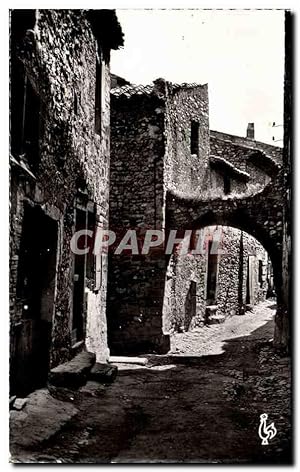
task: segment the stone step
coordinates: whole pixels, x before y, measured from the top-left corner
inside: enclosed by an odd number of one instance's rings
[[[207,324],[210,325],[224,323],[226,318],[225,316],[220,314],[221,315],[214,314],[216,315],[213,315],[207,319]]]
[[[14,396],[10,396],[9,401],[9,409],[10,409],[12,408],[14,403],[17,398],[16,395],[12,395]]]
[[[254,306],[250,304],[246,304],[245,307],[245,311],[249,312],[247,311],[249,311],[253,312]]]
[[[21,411],[13,410],[10,411],[10,445],[13,449],[17,446],[23,448],[33,448],[47,440],[58,432],[74,416],[79,412],[72,404],[53,398],[47,389],[41,389],[35,391],[26,397],[26,404]]]
[[[88,352],[81,352],[69,361],[58,366],[52,369],[49,374],[48,380],[49,384],[51,384],[57,387],[73,388],[77,388],[85,384],[87,380],[89,374],[92,368],[95,363],[96,358],[95,354]]]
[[[109,361],[114,364],[119,363],[126,364],[130,364],[145,365],[148,363],[148,359],[146,358],[139,357],[125,356],[110,356]]]
[[[219,307],[218,305],[210,305],[206,306],[206,324],[209,325],[223,323],[225,320],[225,316],[221,314],[218,314],[217,311]]]
[[[109,383],[113,382],[116,378],[118,372],[118,368],[116,366],[108,364],[96,363],[95,364],[92,368],[88,376],[89,380],[96,381],[100,383]]]
[[[207,305],[206,308],[206,313],[211,314],[217,313],[216,312],[218,309],[218,305]]]

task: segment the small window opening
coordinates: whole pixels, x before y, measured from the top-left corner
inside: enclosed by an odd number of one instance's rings
[[[78,96],[76,92],[74,90],[74,114],[77,115],[78,115]]]
[[[259,260],[258,263],[259,264],[258,267],[258,281],[261,289],[262,287],[263,289],[263,264],[262,260]]]
[[[224,194],[226,195],[230,194],[231,190],[231,181],[228,175],[225,174],[224,177]]]
[[[199,152],[199,123],[195,121],[192,121],[191,124],[191,154],[194,154],[198,156]]]

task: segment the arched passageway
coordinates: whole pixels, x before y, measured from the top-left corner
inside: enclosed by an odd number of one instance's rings
[[[209,226],[192,233],[192,238],[189,233],[170,258],[166,274],[163,310],[163,333],[168,334],[192,330],[208,325],[221,323],[235,315],[243,315],[248,311],[252,311],[254,306],[270,297],[275,298],[273,271],[272,263],[266,250],[258,241],[247,233],[236,228],[225,226]],[[184,251],[185,243],[189,243],[189,251]]]
[[[108,339],[111,353],[115,355],[126,355],[150,353],[167,353],[170,347],[169,336],[163,332],[162,319],[162,314],[165,309],[166,291],[171,289],[171,275],[168,267],[170,256],[163,245],[152,254],[122,255],[122,259],[115,264],[116,274],[109,270],[108,290],[110,299],[110,315],[108,319]],[[283,205],[281,176],[278,177],[256,194],[245,197],[230,196],[211,200],[204,200],[179,196],[170,191],[166,193],[165,202],[164,241],[167,241],[171,230],[175,231],[182,235],[185,230],[194,230],[213,225],[234,227],[254,237],[267,251],[273,266],[275,287],[278,307],[276,318],[274,339],[281,338],[281,320],[280,309],[282,301],[282,221]],[[193,310],[194,287],[190,286],[186,311]],[[129,274],[122,278],[121,285],[118,278],[121,274]],[[129,264],[134,270],[128,271]]]
[[[276,317],[274,337],[275,342],[281,343],[282,335],[282,315],[284,311],[282,279],[282,241],[283,235],[282,218],[283,214],[282,175],[280,174],[260,192],[254,195],[243,198],[232,197],[207,200],[183,198],[171,192],[167,193],[167,226],[170,230],[174,228],[187,229],[199,229],[210,225],[231,226],[247,233],[255,238],[267,251],[273,266],[274,282],[278,307]]]

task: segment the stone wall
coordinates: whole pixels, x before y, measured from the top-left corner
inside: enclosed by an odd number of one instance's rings
[[[282,148],[255,141],[255,140],[235,136],[215,131],[210,131],[210,154],[224,159],[239,170],[247,173],[249,177],[247,183],[243,183],[237,178],[232,179],[232,192],[237,194],[242,193],[256,193],[269,183],[279,170],[282,164]],[[222,179],[214,169],[211,173],[211,187],[216,188],[222,185]]]
[[[207,172],[209,153],[208,99],[207,86],[184,85],[180,87],[159,79],[153,85],[145,86],[126,85],[112,90],[111,136],[112,143],[110,183],[110,229],[122,233],[126,228],[138,229],[141,234],[146,229],[165,229],[165,195],[168,190],[174,188],[186,195],[192,188],[199,193]],[[167,262],[162,247],[161,252],[157,251],[149,256],[141,256],[125,254],[116,255],[111,253],[109,259],[108,311],[109,333],[109,346],[116,352],[130,352],[134,349],[143,352],[147,350],[165,348],[167,340],[157,335],[162,326],[163,292]],[[196,154],[191,154],[191,121],[199,122],[199,146]]]
[[[226,158],[235,160],[236,163],[241,163],[242,160],[246,158],[248,154],[254,151],[258,151],[263,152],[279,165],[282,165],[282,148],[258,141],[245,137],[236,136],[218,131],[210,130],[210,138],[211,154],[215,153],[217,149],[223,146],[226,151]],[[238,155],[238,160],[233,156]]]
[[[207,179],[209,175],[209,121],[208,98],[208,89],[207,85],[190,85],[174,86],[167,84],[165,125],[166,141],[165,166],[164,175],[166,190],[174,190],[181,195],[189,195],[191,192],[202,193],[206,187]],[[193,154],[191,151],[191,125],[192,121],[199,124],[198,152]]]
[[[267,251],[271,259],[274,271],[274,281],[278,298],[281,298],[282,275],[281,268],[282,246],[282,223],[283,199],[282,201],[283,189],[282,172],[280,172],[277,177],[271,182],[260,192],[252,196],[243,197],[227,196],[228,198],[203,199],[199,198],[181,199],[173,194],[167,194],[167,206],[168,210],[167,223],[169,228],[201,228],[215,224],[224,226],[232,226],[248,233],[260,242]]]
[[[26,74],[40,101],[39,152],[38,162],[33,166],[30,160],[31,156],[17,156],[11,171],[11,200],[13,204],[11,210],[11,278],[10,282],[11,306],[12,346],[14,342],[14,326],[22,324],[22,300],[18,300],[16,290],[24,207],[25,201],[32,207],[39,207],[44,213],[57,222],[57,274],[55,284],[55,297],[53,311],[50,360],[52,366],[69,359],[72,354],[71,330],[72,318],[74,257],[70,249],[70,241],[74,231],[76,202],[78,197],[94,205],[96,225],[108,226],[110,131],[110,85],[109,64],[104,62],[102,54],[83,10],[37,10],[34,28],[27,31],[16,45],[17,52],[12,51],[24,65]],[[96,353],[98,360],[106,360],[108,355],[106,321],[106,287],[107,259],[104,255],[101,266],[101,286],[94,292],[94,274],[89,274],[85,294],[85,340],[87,349]],[[102,92],[101,133],[95,133],[95,96],[97,55],[102,58]],[[32,230],[39,231],[38,227]]]
[[[164,103],[155,89],[148,93],[139,94],[129,88],[128,95],[115,96],[112,92],[111,133],[112,142],[110,182],[110,229],[117,233],[117,239],[119,243],[127,229],[137,230],[139,235],[143,235],[146,229],[161,229],[163,222],[164,190],[163,184],[164,134]],[[159,292],[159,288],[164,282],[164,268],[166,264],[164,254],[134,255],[127,251],[115,255],[112,250],[109,255],[108,300],[107,312],[109,328],[109,345],[112,351],[122,353],[136,351],[146,352],[164,343],[163,336],[159,339],[157,326],[161,325],[161,315],[163,295]]]
[[[293,306],[293,254],[292,249],[293,241],[292,237],[293,227],[292,207],[293,189],[293,131],[294,127],[293,108],[293,93],[294,87],[293,64],[294,48],[293,35],[295,22],[295,18],[291,11],[285,11],[285,65],[284,88],[284,140],[283,157],[284,179],[283,207],[282,224],[283,225],[282,242],[283,249],[282,254],[282,276],[283,280],[282,289],[282,297],[281,304],[278,308],[275,319],[275,323],[274,344],[285,352],[292,352],[292,346]]]

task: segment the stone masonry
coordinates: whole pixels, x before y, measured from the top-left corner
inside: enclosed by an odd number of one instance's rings
[[[274,267],[275,286],[280,300],[281,272],[279,261],[281,252],[282,230],[282,206],[281,149],[256,141],[252,138],[243,138],[209,130],[208,94],[206,85],[187,84],[175,85],[158,78],[151,86],[126,85],[112,89],[111,158],[110,227],[118,227],[122,231],[126,228],[138,228],[142,232],[148,228],[162,229],[167,237],[171,229],[176,229],[182,236],[185,229],[199,229],[212,225],[237,227],[235,236],[238,241],[243,230],[244,252],[248,243],[247,234],[254,236],[268,252]],[[196,270],[198,263],[194,257],[180,261],[177,256],[166,256],[162,246],[153,256],[109,255],[108,304],[107,308],[109,344],[113,352],[120,353],[145,352],[165,352],[168,347],[167,329],[163,329],[162,312],[171,311],[178,327],[188,328],[194,324],[186,321],[173,304],[175,300],[182,307],[191,300],[194,295],[188,295],[190,289],[196,294],[199,318],[203,321],[205,307],[200,296],[190,284],[195,281],[204,291],[206,270]],[[234,306],[228,307],[230,313],[238,313],[245,302],[245,290],[235,297]],[[226,301],[221,297],[218,304],[225,311]]]
[[[207,227],[200,233],[204,241],[203,254],[196,256],[190,253],[185,256],[178,253],[171,256],[167,272],[166,279],[163,313],[163,329],[166,334],[176,331],[184,331],[213,323],[222,322],[228,317],[235,315],[241,315],[245,313],[246,305],[253,305],[265,299],[268,288],[268,279],[273,274],[268,274],[269,269],[267,253],[259,242],[246,233],[231,227],[222,226],[218,227]],[[209,301],[208,280],[208,261],[209,253],[208,242],[221,230],[220,248],[223,253],[216,256],[216,278],[215,295],[213,301]],[[194,284],[195,294],[190,293]]]
[[[106,319],[106,289],[107,259],[104,254],[100,260],[88,255],[84,261],[75,258],[70,249],[70,241],[75,229],[108,225],[110,132],[110,85],[109,56],[111,48],[118,48],[123,42],[121,29],[113,10],[12,10],[11,15],[11,119],[12,126],[11,145],[11,234],[10,257],[11,263],[10,284],[11,328],[11,391],[30,390],[37,386],[39,376],[28,372],[40,371],[44,383],[48,368],[70,359],[78,349],[87,349],[96,354],[98,362],[108,358]],[[76,307],[81,308],[80,319],[73,320]],[[43,358],[44,365],[35,365],[35,359]],[[47,279],[46,273],[53,275],[51,281]],[[35,246],[41,248],[38,256]],[[21,125],[22,112],[25,125]],[[40,256],[48,251],[50,255]],[[39,306],[44,307],[41,314]]]
[[[109,354],[164,353],[169,350],[169,334],[173,331],[188,330],[227,316],[244,313],[247,307],[266,297],[269,267],[272,263],[278,306],[276,321],[275,341],[281,346],[286,342],[287,273],[290,262],[290,228],[288,221],[290,194],[283,194],[290,165],[287,138],[282,169],[282,149],[254,140],[254,124],[249,124],[246,138],[209,130],[208,85],[174,84],[159,78],[148,86],[134,85],[110,73],[110,51],[123,45],[123,34],[114,10],[12,10],[11,15],[11,90],[10,209],[10,367],[11,393],[22,396],[46,384],[49,370],[72,359],[77,353],[88,351],[101,363],[107,363]],[[224,254],[210,260],[207,250],[204,255],[179,254],[177,242],[173,255],[165,254],[165,242],[146,255],[125,251],[118,255],[114,250],[127,230],[136,230],[140,242],[148,229],[161,231],[166,241],[172,229],[182,239],[186,230],[205,232],[208,227],[211,234],[221,228]],[[73,235],[80,230],[109,229],[116,232],[116,243],[107,251],[76,256],[70,247]],[[82,236],[78,247],[93,247],[86,236]]]

